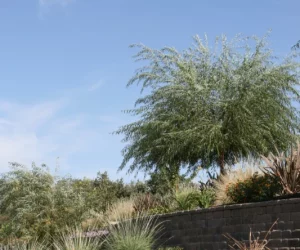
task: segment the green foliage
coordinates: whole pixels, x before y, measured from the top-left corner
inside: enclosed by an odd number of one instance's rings
[[[120,167],[122,169],[129,165],[129,172],[142,170],[148,172],[163,169],[172,170],[187,166],[192,172],[200,166],[209,167],[213,165],[219,165],[223,173],[225,163],[232,164],[238,159],[250,156],[258,157],[276,149],[286,150],[290,142],[295,140],[295,136],[291,132],[299,131],[298,115],[296,105],[292,105],[292,101],[299,102],[299,63],[292,57],[282,60],[275,60],[271,50],[266,45],[266,39],[237,37],[229,42],[226,37],[217,38],[215,49],[209,46],[206,38],[202,41],[197,35],[194,39],[195,44],[182,52],[170,47],[166,47],[159,50],[152,49],[143,45],[134,45],[140,50],[136,55],[136,60],[145,62],[144,66],[138,69],[127,85],[140,82],[142,89],[147,89],[147,93],[137,100],[135,108],[127,112],[136,116],[139,120],[121,127],[116,133],[123,134],[126,145],[123,150],[124,159]]]
[[[278,181],[274,181],[274,179],[266,175],[262,175],[254,174],[252,177],[243,181],[239,181],[232,185],[228,186],[226,191],[228,196],[230,197],[233,202],[238,203],[254,202],[259,201],[269,200],[275,197],[281,191],[281,187]]]
[[[68,230],[64,233],[59,236],[54,242],[54,250],[98,250],[102,249],[101,247],[103,244],[103,240],[102,238],[94,237],[95,238],[88,237],[84,234],[82,230],[81,230],[77,228],[73,230]]]
[[[3,250],[44,250],[48,249],[46,244],[42,242],[32,241],[31,243],[17,242],[19,243],[13,242],[9,242],[9,245],[0,245],[0,249]]]
[[[85,208],[84,201],[80,194],[74,193],[71,187],[70,179],[62,179],[57,182],[47,169],[46,166],[38,167],[33,164],[31,169],[27,169],[23,166],[13,163],[11,171],[3,175],[0,181],[0,208],[1,214],[5,215],[8,219],[1,224],[0,236],[3,239],[10,237],[24,238],[39,238],[48,237],[54,235],[64,226],[70,226],[80,222],[84,216]]]
[[[191,181],[196,175],[186,176],[188,175],[177,173],[172,173],[167,169],[159,169],[161,170],[150,173],[150,178],[146,182],[147,187],[152,194],[157,194],[164,195],[171,192],[175,191],[176,187],[190,183]]]
[[[143,194],[138,196],[134,198],[134,204],[133,206],[136,213],[140,213],[145,212],[154,208],[158,206],[159,204],[159,199],[155,196],[149,193],[145,194]]]
[[[215,190],[212,188],[206,188],[202,190],[196,195],[196,199],[198,203],[198,207],[203,208],[208,208],[213,205],[213,204],[215,200]]]
[[[196,188],[192,186],[181,186],[174,194],[173,196],[174,198],[176,210],[189,210],[197,207],[198,203],[198,198],[199,190]]]
[[[162,229],[162,224],[156,221],[155,217],[151,216],[145,216],[142,214],[140,214],[134,218],[136,219],[125,220],[121,220],[117,225],[111,225],[110,230],[110,234],[107,240],[107,249],[110,250],[152,250],[156,243],[156,236],[158,236]]]
[[[199,187],[189,184],[191,185],[186,185],[180,186],[178,190],[173,194],[173,198],[175,202],[173,210],[188,210],[198,208],[206,208],[210,207],[213,203],[215,199],[215,192],[213,188],[209,188],[209,187],[201,189],[199,189]]]
[[[267,165],[267,166],[263,168],[264,173],[280,183],[285,194],[294,194],[300,192],[300,143],[297,149],[293,148],[292,149],[289,156],[286,156],[286,154],[282,153],[277,156],[271,154],[267,157],[263,157],[263,159]]]
[[[171,212],[174,210],[174,201],[171,196],[171,195],[166,194],[162,196],[158,194],[154,195],[150,193],[146,193],[148,194],[143,194],[136,197],[135,196],[134,203],[134,207],[135,213],[140,213],[145,212],[148,214],[161,214]]]
[[[164,248],[160,248],[157,250],[185,250],[183,248],[179,247],[168,247]]]
[[[95,180],[83,179],[72,179],[71,177],[59,178],[52,175],[45,165],[39,167],[34,164],[29,169],[17,163],[13,163],[9,172],[1,176],[0,181],[0,242],[7,243],[11,238],[26,241],[34,238],[52,241],[55,235],[63,233],[65,228],[77,226],[88,221],[96,221],[98,213],[105,213],[109,206],[120,198],[127,197],[137,194],[144,191],[146,187],[144,183],[138,182],[139,183],[124,184],[122,180],[112,181],[108,178],[107,173],[101,174],[100,172]]]

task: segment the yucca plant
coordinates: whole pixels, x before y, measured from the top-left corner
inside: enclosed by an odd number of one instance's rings
[[[270,154],[268,157],[262,156],[262,158],[267,165],[268,166],[261,168],[265,173],[270,176],[276,180],[279,180],[285,194],[294,194],[300,192],[300,144],[298,143],[297,149],[292,148],[290,156],[286,156],[284,152],[280,153],[278,151],[278,156],[273,155],[275,154]]]
[[[265,239],[260,240],[259,237],[257,237],[255,238],[251,230],[250,229],[249,238],[249,242],[247,243],[243,241],[240,241],[233,237],[229,234],[224,234],[224,237],[233,243],[229,244],[230,249],[249,250],[269,250],[271,249],[267,247],[268,241],[268,237],[271,233],[274,227],[277,223],[278,219],[277,219],[270,228],[266,234],[264,238]]]
[[[156,245],[159,233],[162,231],[162,224],[157,221],[156,217],[152,216],[147,216],[143,214],[139,214],[133,219],[120,219],[118,224],[110,225],[109,229],[110,233],[106,241],[106,248],[109,250],[151,250]]]

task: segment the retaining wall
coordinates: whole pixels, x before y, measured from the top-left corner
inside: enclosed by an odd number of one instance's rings
[[[272,249],[279,249],[283,250],[296,249],[300,250],[300,198],[244,204],[229,205],[191,211],[178,212],[159,216],[159,221],[164,221],[164,233],[160,242],[165,242],[164,246],[181,246],[185,250],[226,249],[230,249],[227,244],[227,241],[223,234],[228,233],[239,240],[245,240],[249,239],[249,234],[250,228],[256,237],[259,236],[263,239],[265,234],[274,222],[279,219],[277,223],[269,237],[269,242],[267,246]]]

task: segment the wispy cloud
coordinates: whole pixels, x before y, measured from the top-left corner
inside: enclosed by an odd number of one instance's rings
[[[0,102],[0,109],[1,113],[0,120],[0,172],[7,170],[8,162],[17,162],[28,165],[33,161],[40,163],[49,163],[53,165],[53,161],[59,156],[64,163],[64,169],[68,164],[68,160],[72,154],[81,150],[88,146],[95,136],[91,131],[87,131],[82,125],[83,117],[77,114],[68,117],[61,115],[68,104],[65,100],[55,100],[53,101],[40,103],[32,105],[23,104],[11,102]]]
[[[65,97],[61,99],[47,101],[31,104],[27,104],[9,101],[6,102],[0,101],[0,173],[8,170],[8,162],[18,162],[29,166],[33,160],[38,164],[45,163],[54,169],[58,163],[60,171],[58,173],[63,174],[70,172],[76,176],[80,175],[92,177],[96,175],[97,171],[109,171],[111,178],[118,178],[116,174],[118,165],[121,160],[121,148],[120,137],[111,135],[111,132],[124,123],[119,114],[113,114],[109,113],[96,115],[91,113],[82,111],[78,112],[73,110],[74,103],[78,104],[78,95],[73,93],[73,97]]]
[[[74,0],[39,0],[39,5],[43,7],[48,6],[55,5],[66,6],[76,1]]]
[[[100,81],[99,82],[92,84],[88,87],[88,91],[90,92],[95,91],[101,87],[102,85],[103,87],[103,83],[104,82]]]
[[[69,8],[65,8],[67,7],[73,3],[77,1],[75,0],[38,0],[38,6],[39,4],[38,13],[38,17],[42,20],[50,13],[55,6],[56,6],[60,9],[62,9],[65,11]]]

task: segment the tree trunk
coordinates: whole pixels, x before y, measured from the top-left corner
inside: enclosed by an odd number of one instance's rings
[[[219,157],[219,163],[220,171],[221,175],[226,175],[225,164],[225,155],[224,151],[222,151],[220,156]]]

